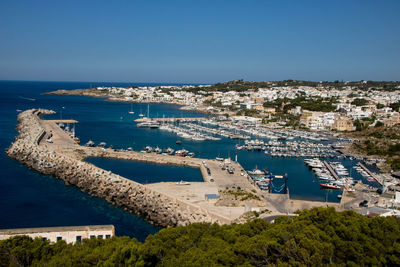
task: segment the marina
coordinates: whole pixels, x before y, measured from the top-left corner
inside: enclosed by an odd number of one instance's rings
[[[239,143],[235,146],[237,150],[248,150],[263,151],[267,155],[278,157],[335,157],[339,158],[343,157],[334,146],[332,142],[326,142],[332,140],[337,140],[332,136],[329,137],[325,134],[318,134],[306,132],[302,132],[297,130],[287,130],[266,128],[256,123],[248,123],[244,124],[238,122],[230,124],[226,123],[226,120],[209,119],[207,120],[200,120],[196,122],[182,122],[178,124],[170,123],[163,123],[158,127],[159,129],[175,133],[180,137],[197,141],[203,141],[207,140],[218,141],[223,137],[233,139],[244,140],[243,144]],[[255,137],[261,137],[261,139],[253,138]],[[157,122],[158,119],[151,119]]]
[[[300,157],[302,150],[306,150],[308,145],[317,148],[319,143],[325,145],[319,147],[320,151],[332,144],[331,149],[335,150],[334,143],[344,141],[339,138],[325,134],[317,134],[262,126],[256,122],[228,121],[206,118],[191,120],[183,123],[182,115],[192,119],[202,115],[180,110],[176,106],[162,105],[151,105],[150,116],[153,120],[157,116],[175,117],[174,122],[160,122],[160,127],[164,124],[169,124],[190,130],[194,134],[198,132],[221,139],[197,141],[183,138],[175,133],[159,129],[139,128],[134,120],[141,117],[140,109],[146,110],[147,104],[131,104],[104,102],[100,99],[77,97],[43,96],[43,98],[37,97],[37,104],[52,107],[60,101],[59,106],[67,108],[62,109],[63,118],[72,118],[80,123],[75,126],[75,134],[81,141],[81,148],[86,145],[96,151],[92,156],[121,154],[117,158],[132,151],[135,156],[128,158],[138,160],[144,160],[155,155],[165,163],[170,165],[169,161],[164,161],[165,154],[170,155],[165,151],[169,148],[175,152],[184,149],[195,154],[193,158],[210,159],[220,158],[224,160],[230,158],[234,165],[236,157],[242,167],[234,167],[234,173],[242,178],[246,178],[253,188],[263,194],[268,194],[268,187],[264,185],[264,190],[257,185],[251,177],[247,178],[244,170],[251,171],[257,164],[261,170],[266,169],[271,173],[281,176],[287,173],[288,177],[287,187],[290,194],[290,200],[297,204],[290,209],[304,205],[307,201],[311,204],[319,202],[324,203],[327,198],[329,205],[338,204],[339,189],[337,193],[330,190],[322,190],[316,180],[314,171],[305,166],[303,160],[311,157]],[[257,140],[270,148],[287,146],[290,142],[307,143],[297,147],[299,156],[275,156],[271,154],[265,154],[263,150],[254,149],[250,150],[244,149],[239,150],[236,146],[244,146],[246,141],[255,143],[249,145],[257,145]],[[190,195],[192,188],[201,187],[197,182],[190,182],[190,185],[180,186],[161,182],[159,187],[168,191],[184,190],[180,198],[184,200],[189,197],[193,201],[203,201],[201,190],[196,193],[196,198]],[[218,162],[214,169],[209,167],[212,174],[208,180],[210,184],[218,182],[214,177],[213,170],[220,171],[222,176],[229,174],[228,169],[222,170]],[[339,153],[333,158],[328,158],[348,164],[345,167],[349,169],[358,162],[345,158]],[[230,134],[239,134],[251,137],[247,139],[231,138],[216,134],[222,130]],[[218,194],[218,190],[224,190],[242,185],[227,180],[225,185],[213,192]],[[290,204],[280,205],[274,205],[270,200],[271,209],[284,211]],[[61,114],[46,115],[46,119],[59,120]],[[50,145],[58,144],[57,137],[53,135],[51,139],[54,143],[47,143],[46,138],[41,141]],[[153,152],[139,153],[147,146],[152,147]],[[275,189],[280,189],[282,179],[277,178]],[[273,195],[287,196],[287,194],[272,194],[266,199],[273,199]],[[109,224],[110,222],[98,220],[96,224]],[[178,181],[186,181],[188,176],[181,176]],[[272,138],[254,135],[263,133]],[[203,184],[203,193],[210,192]],[[157,147],[161,150],[161,154],[154,151]],[[34,225],[20,225],[20,227],[29,227]],[[47,98],[52,99],[47,103],[43,100]],[[77,143],[69,137],[71,144]],[[127,114],[132,109],[135,114]],[[11,127],[15,127],[14,122],[10,122]],[[125,229],[122,225],[116,229]],[[205,167],[203,173],[208,173]],[[328,136],[332,140],[327,142]],[[353,176],[359,174],[354,171]],[[361,175],[355,179],[362,179]],[[188,156],[182,159],[189,160]],[[26,108],[21,106],[21,111]],[[117,225],[119,222],[111,222]],[[81,105],[84,100],[85,106]],[[95,111],[94,115],[91,110]]]
[[[255,133],[248,130],[258,125],[247,123],[246,130],[243,130],[243,123],[233,123],[237,126],[227,126],[226,120],[220,121],[216,119],[212,119],[184,122],[178,118],[174,118],[175,122],[161,122],[157,129],[175,134],[176,137],[194,142],[209,141],[216,141],[216,144],[224,138],[233,140],[238,139],[238,143],[235,144],[234,149],[231,155],[237,157],[239,151],[263,151],[267,157],[298,158],[302,158],[306,161],[313,157],[320,158],[330,158],[331,162],[326,164],[333,170],[331,171],[327,168],[313,168],[313,172],[322,182],[321,190],[327,184],[332,184],[339,189],[354,185],[355,182],[353,178],[348,176],[347,170],[342,167],[338,161],[332,161],[333,158],[339,160],[343,158],[342,154],[337,152],[337,148],[339,142],[343,143],[344,140],[330,136],[330,138],[325,134],[320,135],[299,131],[291,131],[280,129],[274,129],[274,137],[271,139],[267,138],[253,139],[254,134],[246,136],[247,133]],[[196,152],[190,149],[171,147],[163,148],[158,144],[154,146],[150,145],[141,148],[141,153],[153,153],[163,155],[171,155],[187,157],[196,157]],[[282,189],[282,182],[279,188],[272,188],[270,178],[272,174],[267,174],[263,177],[254,179],[250,175],[252,183],[263,191],[276,193],[289,190],[291,183],[285,183],[285,190]],[[126,151],[131,151],[135,148],[130,147],[126,148],[117,148],[110,146],[115,151],[123,152]],[[157,118],[150,119],[146,117],[137,124],[143,123],[147,121],[158,122]],[[296,192],[298,188],[292,188],[291,192]],[[100,147],[104,147],[105,142],[101,142]],[[282,169],[277,173],[283,173],[286,169]],[[244,143],[240,144],[240,139],[244,139]],[[178,139],[175,144],[182,143]],[[242,175],[246,176],[246,173],[242,171]],[[257,130],[258,135],[262,130]],[[225,168],[228,172],[231,168]],[[239,135],[239,139],[234,137]],[[219,155],[215,158],[220,158]]]
[[[262,208],[279,213],[285,209],[288,214],[288,201],[292,201],[289,196],[288,181],[288,174],[280,175],[273,174],[264,169],[262,177],[257,168],[248,174],[239,163],[228,158],[223,160],[187,157],[180,157],[152,152],[143,153],[132,151],[122,151],[102,146],[81,146],[63,129],[55,122],[40,119],[41,114],[53,114],[53,111],[31,109],[20,114],[20,119],[22,126],[18,126],[21,132],[15,143],[7,150],[9,155],[36,169],[49,174],[55,174],[62,179],[79,187],[84,190],[90,190],[91,194],[103,197],[108,201],[124,207],[140,214],[146,214],[147,218],[164,226],[175,225],[185,225],[189,223],[200,221],[208,221],[223,224],[230,223],[240,218],[244,213],[246,209]],[[161,182],[162,186],[158,186],[159,182],[148,184],[134,182],[113,172],[94,167],[83,160],[87,158],[102,158],[121,159],[133,161],[181,166],[186,166],[199,169],[204,177],[202,182],[189,182],[182,179],[176,183]],[[237,200],[229,199],[229,193],[233,190],[247,194],[252,197],[239,200],[247,202],[238,205]],[[26,150],[25,146],[39,154],[39,162],[27,160],[25,156]],[[156,207],[154,203],[148,207],[149,201],[154,201],[154,196],[161,198]],[[170,208],[173,212],[164,218],[162,210]],[[280,203],[275,203],[273,195],[283,195]],[[212,194],[218,197],[211,202],[206,196],[202,201],[202,197]],[[77,168],[71,172],[69,165],[62,162],[72,162]],[[50,143],[43,141],[50,133],[54,141]],[[105,184],[112,193],[111,198],[102,188]],[[49,152],[52,158],[57,158],[60,162],[47,161]],[[100,188],[93,187],[92,183],[101,184]],[[125,195],[132,190],[136,192],[132,195]],[[132,203],[132,196],[137,200]],[[297,200],[298,206],[303,203]]]

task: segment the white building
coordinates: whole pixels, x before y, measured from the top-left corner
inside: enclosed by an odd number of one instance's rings
[[[71,243],[80,242],[82,239],[101,238],[107,239],[115,236],[115,229],[113,225],[90,225],[88,226],[77,226],[55,227],[31,228],[10,229],[6,229],[0,230],[0,240],[7,239],[14,236],[28,236],[32,238],[41,238],[44,240],[48,240],[54,243],[58,241],[63,240],[67,243]]]

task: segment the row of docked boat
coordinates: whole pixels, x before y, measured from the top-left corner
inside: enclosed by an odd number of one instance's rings
[[[353,166],[353,170],[354,168],[360,175],[366,179],[371,182],[376,180],[361,167],[359,166]]]
[[[299,138],[317,142],[331,140],[332,136],[328,133],[321,133],[309,132],[298,130],[293,130],[283,129],[275,127],[271,127],[255,122],[246,121],[224,120],[211,119],[201,122],[204,124],[210,125],[214,127],[223,128],[232,131],[237,132],[241,132],[245,134],[256,136],[263,138],[267,138],[271,140],[292,140],[295,138]]]
[[[172,155],[174,153],[174,149],[173,149],[169,147],[165,149],[159,148],[158,146],[154,148],[150,146],[146,146],[139,152],[146,153],[151,153],[153,152],[159,154],[167,154]]]
[[[221,140],[221,138],[216,137],[202,133],[193,129],[188,128],[175,125],[171,123],[163,123],[159,128],[160,130],[164,130],[175,133],[179,136],[185,139],[190,139],[195,141],[214,140],[214,141]]]
[[[256,185],[262,190],[269,190],[270,186],[270,181],[271,177],[268,177],[268,172],[265,170],[259,170],[256,165],[256,168],[247,172],[248,174]]]
[[[304,159],[305,164],[310,167],[315,175],[319,180],[319,184],[322,188],[329,189],[339,189],[351,186],[355,184],[355,182],[352,178],[348,176],[348,172],[346,168],[339,162],[334,162],[328,163],[332,168],[336,175],[336,178],[326,166],[319,158],[313,158],[311,159]]]
[[[87,147],[96,147],[103,148],[103,149],[107,148],[107,144],[106,142],[99,142],[96,146],[95,143],[91,140],[90,140],[84,145]],[[113,145],[109,145],[111,146],[108,146],[108,149],[113,149],[115,150],[114,151],[124,152],[129,151],[133,151],[133,148],[131,147],[126,148],[128,149],[119,148],[121,149],[115,149],[113,147]]]
[[[276,193],[283,193],[285,192],[286,180],[282,179],[285,177],[287,178],[287,176],[281,175],[275,175],[267,171],[266,169],[262,170],[258,169],[256,165],[256,168],[247,172],[247,173],[253,181],[255,185],[257,185],[261,190],[265,190],[272,191]],[[279,181],[277,185],[275,187],[276,181]]]
[[[310,168],[311,168],[313,172],[317,177],[318,179],[326,181],[334,181],[335,179],[328,169],[325,166],[322,161],[318,158],[313,158],[311,159],[304,159],[305,164]]]
[[[344,176],[348,176],[349,174],[348,170],[341,164],[343,163],[332,161],[328,163],[330,164],[330,165],[339,177]]]
[[[243,145],[236,145],[236,150],[242,150],[265,151],[265,154],[276,157],[338,157],[339,155],[336,151],[331,148],[329,144],[316,143],[304,141],[288,141],[284,142],[276,140],[271,140],[268,142],[261,140],[255,139],[250,140],[246,140]]]
[[[205,127],[205,126],[193,123],[181,123],[180,125],[187,127],[193,130],[197,130],[203,132],[216,135],[221,136],[232,139],[249,139],[250,137],[251,136],[241,134],[241,133],[229,131],[229,130],[221,128],[213,128]]]
[[[180,123],[180,127],[174,126],[180,128],[185,128],[192,131],[199,132],[203,134],[208,134],[214,136],[220,136],[235,139],[249,139],[253,136],[256,136],[274,141],[285,140],[287,141],[287,146],[299,146],[297,147],[289,148],[288,151],[281,151],[282,149],[277,148],[274,150],[271,146],[271,150],[267,153],[273,156],[296,157],[312,157],[316,155],[323,157],[333,157],[337,155],[337,153],[328,143],[321,143],[321,141],[326,141],[333,140],[333,137],[328,133],[319,133],[296,130],[292,130],[268,127],[262,124],[251,122],[228,120],[209,119],[204,121],[192,123]],[[265,148],[250,144],[237,145],[237,149],[256,150],[266,150]],[[168,129],[173,127],[161,125],[160,129]],[[189,133],[188,135],[183,134],[184,137],[189,138],[194,135]],[[317,151],[310,151],[310,147],[316,148]],[[301,142],[302,139],[307,141]],[[182,129],[178,129],[177,130],[182,131]],[[277,146],[283,146],[281,144]]]
[[[158,146],[154,148],[150,146],[146,146],[139,152],[144,153],[154,153],[168,155],[173,155],[183,157],[192,157],[196,154],[194,152],[190,152],[187,150],[183,148],[175,151],[174,149],[169,147],[165,149],[159,148]]]

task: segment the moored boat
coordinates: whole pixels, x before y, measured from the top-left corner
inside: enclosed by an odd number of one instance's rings
[[[175,183],[178,185],[190,185],[190,182],[188,182],[181,180],[182,181]]]
[[[90,147],[94,147],[94,142],[91,140],[89,140],[85,145],[85,146]]]
[[[249,174],[252,176],[257,177],[264,176],[265,174],[265,173],[257,168],[257,165],[256,168],[250,171],[248,171],[248,175]]]
[[[332,183],[320,183],[320,186],[324,188],[338,190],[336,189],[340,189],[341,188],[337,185]]]

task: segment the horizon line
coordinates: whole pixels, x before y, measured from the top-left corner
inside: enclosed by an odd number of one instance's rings
[[[73,80],[69,81],[63,80],[28,80],[20,79],[22,80],[16,79],[0,79],[0,82],[55,82],[78,83],[114,83],[133,84],[137,83],[142,84],[159,84],[172,85],[176,84],[185,85],[210,85],[227,82],[241,80],[247,82],[274,82],[291,81],[314,82],[333,82],[337,81],[342,82],[360,82],[364,81],[381,82],[400,82],[400,81],[392,80],[337,80],[339,79],[333,80],[321,80],[315,81],[317,80],[293,79],[271,80],[251,80],[237,79],[215,82],[161,82],[153,81],[149,82],[139,81],[85,81]]]

